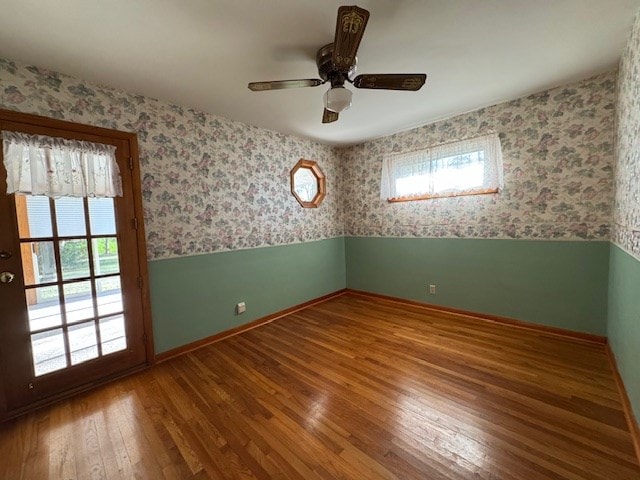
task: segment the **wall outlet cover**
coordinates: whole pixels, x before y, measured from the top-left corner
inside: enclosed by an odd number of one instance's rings
[[[246,310],[246,306],[245,302],[241,302],[236,305],[236,314],[241,314],[245,312]]]

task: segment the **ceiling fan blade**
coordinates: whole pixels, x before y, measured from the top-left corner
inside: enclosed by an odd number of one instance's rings
[[[427,74],[365,74],[363,75],[358,75],[352,82],[356,88],[373,89],[401,90],[416,91],[420,89],[425,83]]]
[[[284,80],[278,81],[256,82],[249,83],[248,88],[253,91],[259,91],[283,89],[306,87],[312,87],[322,85],[325,81],[318,79],[300,79],[296,80]]]
[[[355,62],[356,58],[356,54],[364,32],[369,16],[369,11],[355,6],[343,6],[338,9],[338,13],[332,58],[332,62],[335,69],[339,71],[347,72]]]
[[[325,108],[323,114],[322,123],[331,123],[337,121],[338,119],[339,114],[336,112],[331,111]]]

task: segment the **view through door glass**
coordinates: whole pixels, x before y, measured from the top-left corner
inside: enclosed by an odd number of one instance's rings
[[[15,199],[29,324],[33,373],[36,377],[127,349],[120,274],[120,266],[114,203],[113,198],[63,198],[52,200],[47,197],[17,195]]]

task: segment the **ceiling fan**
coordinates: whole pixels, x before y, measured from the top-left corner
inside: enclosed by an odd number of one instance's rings
[[[319,49],[316,55],[316,62],[320,79],[307,79],[287,80],[249,83],[248,88],[253,91],[259,91],[305,87],[315,87],[329,82],[331,86],[324,96],[324,103],[325,107],[322,119],[323,124],[337,121],[339,113],[351,107],[352,92],[343,86],[347,81],[357,88],[418,91],[426,82],[426,74],[369,74],[359,75],[354,78],[357,64],[356,54],[369,18],[369,11],[355,6],[343,6],[338,9],[337,21],[334,42]]]

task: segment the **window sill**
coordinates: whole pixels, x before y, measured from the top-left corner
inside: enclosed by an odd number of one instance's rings
[[[489,189],[455,193],[439,194],[428,194],[424,195],[412,196],[396,197],[387,199],[387,202],[392,203],[415,201],[432,199],[441,198],[447,198],[465,196],[485,195],[490,194],[495,194],[499,191],[496,187],[495,189]]]

